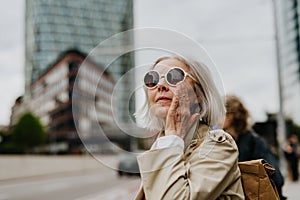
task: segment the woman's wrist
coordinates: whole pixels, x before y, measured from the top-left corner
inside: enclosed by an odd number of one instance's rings
[[[165,130],[165,135],[168,136],[173,136],[171,135],[176,136],[180,138],[183,139],[184,136],[182,136],[184,135],[177,132],[174,130]]]
[[[160,149],[174,146],[179,146],[183,148],[184,148],[184,143],[183,139],[178,136],[174,135],[167,135],[165,136],[159,137],[156,141],[156,149]]]

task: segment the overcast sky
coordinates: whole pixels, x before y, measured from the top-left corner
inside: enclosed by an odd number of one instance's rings
[[[178,31],[194,39],[202,44],[216,64],[221,74],[226,92],[235,94],[241,97],[250,111],[254,120],[258,121],[262,121],[266,119],[265,112],[276,112],[278,109],[277,77],[276,73],[273,24],[271,0],[189,0],[185,1],[179,0],[135,0],[135,27],[159,27],[171,29]],[[16,98],[24,93],[24,0],[11,0],[9,1],[3,1],[0,10],[0,25],[1,29],[0,46],[0,125],[5,125],[9,123],[10,110]]]
[[[225,90],[226,93],[235,94],[242,98],[249,110],[254,121],[262,121],[266,119],[266,112],[277,112],[278,108],[277,75],[275,57],[275,45],[273,23],[273,16],[271,0],[190,0],[186,1],[174,0],[155,0],[141,1],[135,0],[135,21],[136,27],[144,27],[144,26],[169,28],[180,32],[189,36],[202,44],[216,64],[222,76]]]
[[[24,74],[23,76],[24,68],[24,4],[25,0],[11,0],[9,1],[3,1],[0,7],[0,25],[1,29],[0,46],[0,114],[0,125],[7,125],[9,122],[11,107],[14,103],[15,99],[19,96],[23,94],[24,90]]]

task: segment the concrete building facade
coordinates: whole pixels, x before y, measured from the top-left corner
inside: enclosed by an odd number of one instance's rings
[[[98,134],[99,130],[98,126],[113,127],[113,116],[111,110],[111,94],[113,90],[114,80],[111,75],[104,71],[102,67],[97,65],[93,62],[85,59],[87,56],[76,50],[71,50],[62,53],[54,64],[49,68],[36,80],[32,82],[31,89],[32,93],[31,97],[31,101],[25,102],[19,99],[13,108],[12,119],[15,119],[23,113],[28,111],[32,112],[41,119],[41,121],[47,130],[48,136],[48,144],[64,143],[67,149],[75,141],[74,147],[80,143],[79,139],[89,139]],[[75,81],[78,86],[75,92],[74,87]],[[102,77],[101,82],[99,82],[99,77]],[[12,124],[16,122],[16,120],[12,120]]]
[[[41,0],[26,0],[25,37],[25,92],[24,99],[30,101],[31,95],[34,95],[30,85],[41,76],[53,63],[61,52],[71,49],[76,49],[83,53],[88,54],[99,44],[114,35],[127,30],[133,28],[133,0],[116,1],[102,0],[87,1],[75,0],[66,0],[62,1],[56,0],[49,1]],[[116,82],[124,74],[134,67],[134,55],[129,53],[120,57],[109,66],[104,66],[107,72],[111,74]],[[116,117],[120,121],[126,123],[128,119],[128,114],[127,105],[118,102],[118,112]],[[125,87],[120,89],[117,99],[124,100],[127,94],[134,86],[133,77],[127,82]],[[115,56],[115,51],[113,50],[102,55],[100,59],[96,60],[97,64],[102,65],[111,61]],[[130,36],[116,41],[110,48],[118,50],[134,39]],[[134,102],[132,100],[130,108],[135,109]],[[135,112],[132,109],[131,113]]]

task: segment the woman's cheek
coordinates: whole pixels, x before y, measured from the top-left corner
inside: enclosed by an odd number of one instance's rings
[[[147,92],[147,97],[149,101],[150,105],[154,105],[153,104],[155,101],[155,93],[153,91],[149,90]]]

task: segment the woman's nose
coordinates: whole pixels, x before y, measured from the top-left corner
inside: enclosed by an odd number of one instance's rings
[[[158,90],[159,92],[164,91],[168,91],[169,90],[168,85],[164,78],[161,78],[158,84]]]

